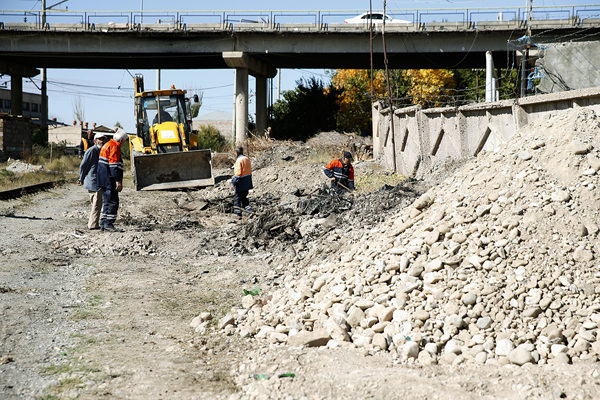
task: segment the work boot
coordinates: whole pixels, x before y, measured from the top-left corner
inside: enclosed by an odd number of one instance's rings
[[[251,205],[250,207],[249,205],[245,207],[245,209],[248,213],[252,213],[254,212],[252,208],[251,209]]]
[[[124,232],[120,229],[116,228],[113,226],[106,226],[108,227],[103,227],[102,230],[104,232]]]

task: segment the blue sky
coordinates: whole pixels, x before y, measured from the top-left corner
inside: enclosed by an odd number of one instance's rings
[[[86,122],[112,127],[118,120],[130,133],[134,129],[133,106],[133,83],[130,74],[144,73],[146,89],[153,89],[156,85],[156,70],[106,70],[48,69],[49,117],[68,123],[74,119],[74,103],[80,100],[83,105]],[[223,1],[173,0],[168,2],[155,0],[107,0],[99,1],[69,0],[53,8],[75,11],[161,11],[167,8],[171,11],[184,11],[299,10],[349,10],[348,18],[356,11],[369,10],[369,0],[322,1],[308,0],[297,1],[245,0]],[[200,116],[216,111],[233,112],[234,70],[161,70],[161,87],[165,88],[174,85],[191,93],[203,92],[203,104],[200,111]],[[528,0],[461,1],[417,0],[411,1],[387,1],[386,6],[393,17],[393,10],[410,9],[507,7],[527,7]],[[298,79],[314,76],[328,83],[329,79],[323,70],[286,69],[281,71],[281,91],[294,89]],[[41,0],[1,0],[0,5],[1,10],[30,10],[37,11],[41,9]],[[533,0],[533,6],[557,6],[591,4],[584,1]],[[250,91],[249,110],[252,115],[255,109],[252,94],[254,90],[254,81],[252,77],[249,84]],[[39,89],[27,79],[23,80],[24,91],[38,93]],[[372,0],[373,10],[383,9],[383,0]],[[46,0],[47,7],[60,2],[60,0]],[[5,76],[0,79],[0,84],[7,82],[10,86],[10,79]],[[276,98],[278,78],[274,78],[273,83]],[[40,75],[32,79],[39,87]]]

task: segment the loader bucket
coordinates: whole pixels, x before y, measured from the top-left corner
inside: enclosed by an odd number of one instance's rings
[[[211,149],[205,150],[194,150],[171,153],[149,154],[133,154],[132,159],[132,173],[136,190],[160,190],[197,187],[214,185],[214,179],[212,175],[211,156]]]

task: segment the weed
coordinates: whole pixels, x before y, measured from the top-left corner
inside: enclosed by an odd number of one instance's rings
[[[46,367],[42,367],[40,372],[44,375],[55,375],[69,373],[73,371],[73,367],[71,365],[67,364],[62,364],[58,365],[53,365]]]
[[[56,400],[60,398],[58,396],[47,394],[49,395],[47,395],[40,397],[36,397],[36,400]]]
[[[357,193],[364,194],[371,193],[379,189],[384,185],[395,186],[402,183],[406,181],[407,177],[401,174],[380,175],[372,174],[366,174],[360,176],[355,179],[355,185]]]
[[[307,162],[311,163],[320,164],[326,165],[334,159],[338,158],[337,154],[333,152],[328,148],[324,147],[322,148],[315,149],[315,151],[310,153],[309,158],[308,156]]]
[[[74,389],[78,387],[82,387],[83,383],[83,379],[79,377],[70,377],[72,378],[68,378],[61,380],[59,384],[53,387],[52,388],[52,392],[59,394],[63,393],[72,389]]]
[[[88,303],[90,307],[95,307],[100,305],[101,303],[102,305],[102,296],[98,295],[93,295],[88,299]]]
[[[62,156],[59,158],[55,158],[51,161],[44,160],[42,163],[45,171],[49,171],[53,172],[64,173],[74,171],[78,171],[80,163],[80,161],[77,157],[73,156]]]
[[[71,319],[75,321],[80,321],[90,319],[104,319],[104,318],[103,314],[99,311],[98,310],[94,310],[78,309],[70,316]]]
[[[93,337],[80,334],[71,334],[71,337],[80,339],[80,343],[83,345],[88,345],[95,344],[97,343],[97,339]]]
[[[159,304],[170,314],[177,314],[184,320],[188,320],[194,317],[198,314],[198,310],[194,305],[202,304],[205,311],[211,312],[214,315],[225,315],[230,308],[239,300],[233,294],[230,296],[223,296],[222,292],[209,289],[201,292],[198,292],[191,296],[184,302],[175,299],[173,300],[165,299]]]

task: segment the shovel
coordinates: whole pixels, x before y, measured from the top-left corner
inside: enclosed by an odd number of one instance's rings
[[[336,185],[337,185],[341,187],[346,190],[347,190],[348,193],[352,194],[352,192],[349,188],[342,184],[338,181],[337,180],[335,181]]]

